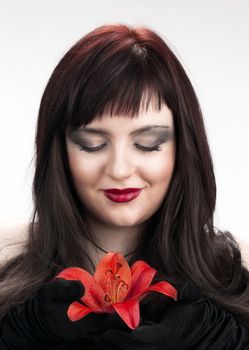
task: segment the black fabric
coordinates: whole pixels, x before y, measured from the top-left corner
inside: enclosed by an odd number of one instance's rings
[[[84,287],[80,281],[68,281],[61,279],[57,279],[50,282],[45,283],[35,296],[18,305],[11,309],[1,322],[0,345],[0,350],[11,350],[20,349],[24,350],[55,349],[83,349],[81,348],[91,349],[94,343],[92,339],[92,334],[102,333],[107,330],[116,328],[123,329],[128,328],[116,313],[110,314],[99,314],[91,313],[79,320],[74,322],[70,321],[67,315],[67,311],[68,307],[72,301],[79,301],[84,293]]]
[[[149,303],[140,303],[140,326],[134,331],[130,330],[116,314],[104,314],[100,315],[90,314],[75,323],[67,319],[66,312],[68,306],[73,300],[78,299],[84,294],[84,288],[80,282],[58,280],[46,283],[37,295],[24,303],[13,308],[1,322],[0,350],[41,350],[82,350],[86,349],[101,350],[118,350],[169,350],[173,349],[182,350],[226,350],[249,350],[249,330],[238,323],[232,315],[206,297],[202,296],[199,288],[187,283],[173,283],[179,291],[179,300],[176,302],[164,296],[164,302],[157,303],[157,310]]]
[[[183,283],[179,283],[177,287],[179,290],[179,298],[177,302],[169,301],[166,306],[162,309],[159,322],[147,321],[143,314],[142,321],[139,327],[135,330],[129,333],[119,330],[109,330],[100,335],[96,335],[95,339],[98,344],[97,349],[134,350],[219,350],[249,350],[249,330],[236,321],[232,314],[223,309],[221,306],[217,305],[208,298],[202,296],[199,288],[191,284]]]

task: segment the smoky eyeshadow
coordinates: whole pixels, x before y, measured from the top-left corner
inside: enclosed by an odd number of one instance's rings
[[[147,142],[152,140],[157,143],[164,142],[168,140],[172,137],[172,131],[168,129],[166,130],[159,130],[147,131],[142,133],[138,136],[136,136],[136,140],[140,141],[143,140],[147,141]],[[148,138],[148,140],[145,139]]]
[[[143,132],[135,137],[134,138],[135,143],[139,143],[140,142],[145,143],[149,143],[155,145],[160,144],[169,140],[173,137],[173,133],[172,130],[166,129],[168,130],[151,130]],[[76,130],[69,133],[68,136],[73,143],[82,145],[83,144],[86,146],[93,147],[92,142],[91,138],[97,137],[98,141],[106,138],[97,134],[93,136],[87,135],[88,134],[87,132],[83,132],[80,130]]]

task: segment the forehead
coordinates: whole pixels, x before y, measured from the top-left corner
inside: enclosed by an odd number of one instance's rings
[[[119,116],[104,114],[99,118],[94,119],[91,123],[89,123],[84,127],[80,127],[78,130],[84,131],[84,129],[93,128],[105,130],[109,134],[115,134],[120,131],[130,133],[136,129],[141,128],[145,126],[156,125],[168,126],[168,127],[173,129],[174,124],[172,111],[168,108],[166,104],[162,104],[160,111],[151,106],[149,106],[148,110],[143,110],[137,115],[132,118],[125,116]]]

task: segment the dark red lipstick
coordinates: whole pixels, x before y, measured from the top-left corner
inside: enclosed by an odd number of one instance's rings
[[[110,189],[104,190],[104,193],[107,198],[115,202],[128,202],[134,199],[139,196],[139,195],[142,190],[141,188],[128,188],[124,189]]]

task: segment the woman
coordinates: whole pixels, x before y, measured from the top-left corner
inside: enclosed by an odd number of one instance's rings
[[[36,166],[33,187],[35,210],[29,228],[29,238],[22,253],[8,262],[1,270],[0,305],[0,316],[2,320],[1,349],[13,349],[64,348],[99,349],[249,349],[249,272],[243,264],[238,244],[230,233],[218,231],[213,224],[216,195],[216,188],[212,162],[199,104],[191,83],[177,58],[160,36],[148,28],[130,28],[125,25],[117,24],[99,27],[78,41],[65,55],[54,70],[43,95],[39,111],[36,139]],[[120,251],[126,258],[130,265],[138,259],[144,260],[158,271],[156,280],[170,280],[179,292],[179,302],[173,302],[158,293],[148,295],[141,303],[141,324],[131,333],[115,314],[90,314],[74,324],[67,319],[66,311],[71,301],[80,298],[86,290],[80,281],[53,280],[55,276],[66,267],[79,266],[93,274],[97,262],[109,251]],[[136,197],[118,192],[128,188],[137,188]]]

